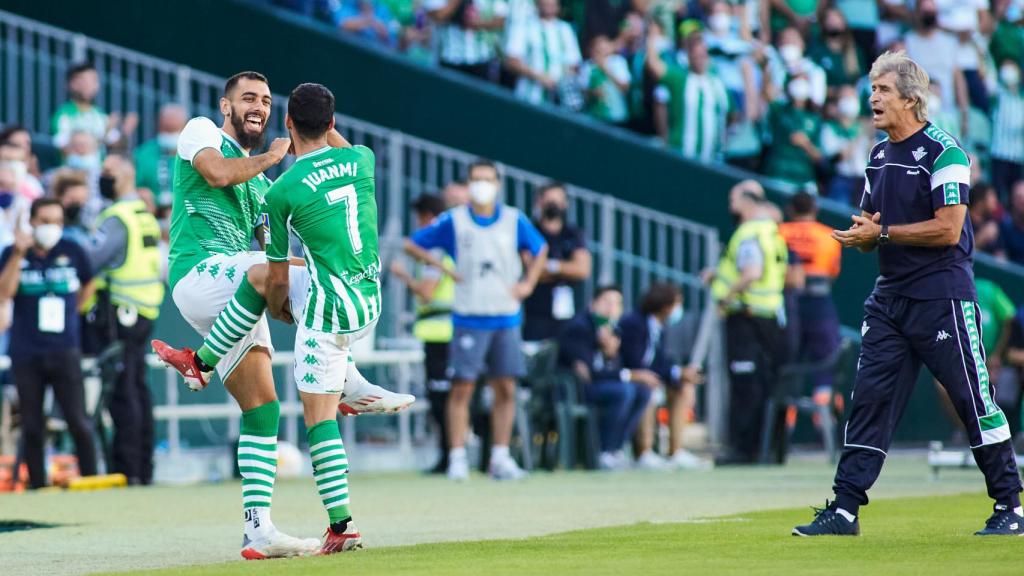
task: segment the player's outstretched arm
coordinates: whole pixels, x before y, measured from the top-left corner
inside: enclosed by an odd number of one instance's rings
[[[287,138],[277,138],[271,144],[267,152],[258,155],[239,158],[225,158],[220,151],[214,148],[206,148],[197,153],[192,161],[194,167],[212,187],[221,188],[247,182],[281,161],[288,152],[291,146],[291,141]]]

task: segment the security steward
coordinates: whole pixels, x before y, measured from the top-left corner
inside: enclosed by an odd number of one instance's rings
[[[100,193],[114,202],[99,215],[97,235],[91,255],[98,275],[97,291],[107,293],[97,298],[100,307],[107,301],[112,309],[106,316],[112,319],[114,327],[110,332],[123,346],[123,364],[110,399],[109,410],[115,427],[113,445],[113,471],[125,474],[131,484],[149,485],[152,481],[154,438],[153,412],[145,359],[152,330],[164,297],[164,285],[161,276],[161,256],[157,245],[161,232],[157,221],[136,193],[134,167],[129,159],[116,153],[105,158],[99,182]]]
[[[841,247],[831,236],[834,229],[817,221],[818,210],[814,196],[803,191],[793,196],[789,208],[790,221],[780,225],[779,230],[790,251],[797,256],[804,271],[805,279],[804,287],[797,299],[797,308],[800,330],[796,357],[802,361],[814,363],[827,359],[840,344],[840,327],[836,307],[832,297],[832,287],[840,272]],[[814,376],[813,400],[820,405],[828,405],[832,399],[833,371],[825,371]]]
[[[714,274],[710,275],[712,292],[721,313],[725,316],[727,356],[732,400],[730,411],[730,451],[718,461],[724,464],[746,464],[755,462],[759,449],[765,405],[773,390],[784,351],[782,327],[785,321],[783,296],[788,258],[788,252],[771,212],[765,207],[764,191],[756,181],[748,180],[737,184],[730,192],[730,212],[738,218],[739,225],[731,238]]]
[[[417,264],[411,275],[397,260],[391,268],[393,274],[406,285],[416,298],[416,318],[413,328],[413,335],[424,344],[426,383],[431,412],[439,433],[439,460],[429,473],[444,474],[448,467],[448,441],[446,409],[451,383],[447,374],[450,342],[453,334],[451,314],[455,293],[455,284],[453,279],[442,271],[424,264]],[[411,207],[415,214],[418,229],[427,226],[446,209],[444,199],[430,194],[421,194],[413,203]],[[437,255],[447,267],[454,268],[454,262],[439,250]]]

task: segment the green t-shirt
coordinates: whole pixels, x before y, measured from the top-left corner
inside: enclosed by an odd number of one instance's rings
[[[136,166],[136,186],[142,188],[148,188],[153,192],[157,205],[164,206],[171,205],[173,198],[173,181],[176,150],[162,150],[157,140],[153,139],[144,143],[137,148],[134,154],[134,158]]]
[[[814,164],[804,150],[791,143],[790,138],[794,132],[801,132],[807,135],[813,144],[820,147],[820,131],[822,123],[821,118],[812,111],[794,108],[787,103],[773,103],[770,110],[771,144],[768,150],[765,173],[769,176],[802,185],[815,180]]]
[[[987,356],[993,352],[1002,334],[1002,330],[1006,322],[1014,317],[1016,310],[1011,300],[998,285],[988,279],[976,279],[976,286],[979,307],[981,311],[982,321],[981,326],[983,338],[983,346]]]
[[[381,305],[374,153],[364,145],[348,148],[323,148],[302,156],[276,181],[267,194],[271,240],[267,247],[267,260],[274,262],[288,261],[289,255],[288,228],[300,239],[311,280],[304,316],[296,319],[310,329],[330,333],[347,333],[363,328],[379,317]]]
[[[92,106],[88,109],[83,111],[73,101],[67,101],[56,110],[52,118],[52,124],[53,142],[57,147],[62,148],[68,144],[71,134],[75,132],[85,132],[94,136],[101,147],[104,143],[107,127],[108,115],[96,106]]]
[[[786,0],[785,3],[797,16],[806,17],[814,15],[817,8],[818,0]],[[772,32],[775,33],[790,25],[790,21],[779,11],[771,9],[770,24]],[[761,0],[767,3],[768,0]]]
[[[222,188],[213,188],[191,164],[197,153],[206,148],[216,148],[227,158],[240,158],[248,155],[233,139],[218,128],[208,118],[198,117],[189,122],[179,137],[178,154],[175,160],[169,255],[169,281],[171,288],[197,264],[213,254],[234,254],[250,250],[254,236],[253,231],[262,219],[264,196],[271,183],[267,177],[261,174],[247,182]]]
[[[816,42],[808,51],[807,56],[825,71],[827,86],[832,87],[846,85],[855,85],[865,73],[863,61],[858,50],[854,48],[854,58],[857,62],[855,71],[848,70],[845,53],[832,51],[824,42]]]

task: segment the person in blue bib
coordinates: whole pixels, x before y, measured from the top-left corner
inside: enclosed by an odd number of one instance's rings
[[[96,457],[91,425],[86,413],[81,362],[79,306],[93,291],[91,267],[87,255],[79,245],[62,237],[64,213],[59,199],[43,198],[33,202],[30,209],[31,234],[22,230],[17,231],[14,243],[0,254],[0,300],[13,300],[13,317],[9,352],[12,376],[18,393],[22,417],[23,446],[31,488],[43,488],[47,482],[44,455],[46,423],[43,404],[47,386],[52,387],[69,431],[74,440],[80,473],[84,476],[96,475]]]

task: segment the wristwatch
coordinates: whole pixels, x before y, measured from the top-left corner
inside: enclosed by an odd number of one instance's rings
[[[885,245],[890,242],[889,229],[887,224],[883,224],[877,241],[878,245]]]

